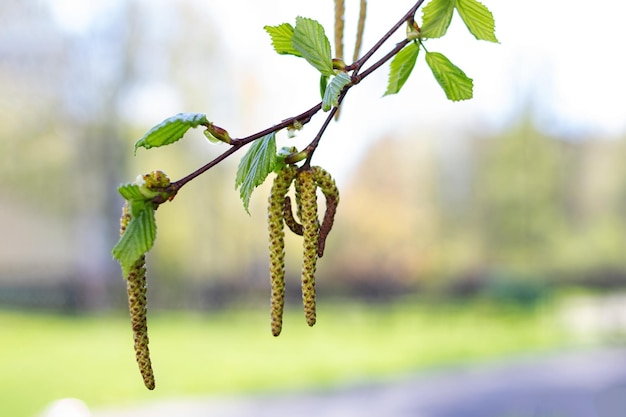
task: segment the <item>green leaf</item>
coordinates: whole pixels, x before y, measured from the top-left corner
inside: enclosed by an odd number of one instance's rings
[[[324,96],[327,88],[328,86],[329,76],[321,75],[320,76],[320,93],[322,100]]]
[[[342,72],[334,77],[326,89],[323,97],[322,106],[323,111],[329,111],[333,107],[338,106],[338,99],[341,92],[345,87],[351,83],[351,79],[350,75],[344,72]]]
[[[214,144],[219,144],[224,142],[222,141],[217,138],[208,130],[204,130],[203,134],[209,141],[210,142]]]
[[[135,144],[135,154],[139,147],[143,147],[147,149],[168,145],[181,139],[188,129],[207,124],[208,122],[206,115],[197,113],[181,113],[166,119],[162,122],[151,129],[140,139]]]
[[[270,35],[274,49],[277,53],[282,54],[294,55],[295,56],[302,57],[301,53],[293,47],[292,40],[294,33],[294,29],[292,25],[288,23],[284,23],[277,26],[265,26],[264,29]]]
[[[396,55],[390,64],[390,71],[387,89],[384,96],[398,93],[405,83],[410,75],[415,65],[418,55],[420,47],[418,42],[413,42],[409,44]]]
[[[313,66],[323,75],[330,76],[334,75],[331,53],[330,43],[321,24],[315,20],[302,17],[297,17],[294,32],[292,39],[292,47],[296,50]]]
[[[137,200],[146,200],[145,196],[141,192],[139,185],[135,184],[127,184],[121,185],[118,189],[118,191],[123,198],[128,201]]]
[[[156,237],[156,225],[154,204],[148,201],[134,200],[131,203],[131,219],[123,235],[112,250],[112,256],[120,262],[124,276],[127,277],[130,270],[133,265],[138,259],[152,248]]]
[[[492,14],[486,6],[476,0],[456,0],[456,7],[459,14],[470,32],[479,40],[484,40],[496,43],[499,43],[495,35],[495,22]]]
[[[442,37],[446,33],[451,21],[455,5],[455,0],[433,0],[423,8],[423,15],[421,33],[424,38],[437,38]]]
[[[254,142],[246,153],[242,158],[239,164],[235,182],[235,188],[240,188],[240,196],[243,202],[245,210],[249,213],[249,201],[254,188],[263,183],[266,178],[273,170],[276,158],[276,150],[275,131]]]
[[[285,161],[286,157],[290,155],[294,151],[288,152],[285,151],[288,149],[292,149],[288,147],[283,147],[277,153],[273,166],[273,172],[278,172],[283,169],[288,165]],[[297,148],[293,147],[291,147],[295,150]]]
[[[425,57],[428,65],[432,71],[434,76],[444,91],[449,100],[455,101],[471,99],[473,95],[473,81],[459,68],[450,62],[443,54],[435,52],[427,52]]]

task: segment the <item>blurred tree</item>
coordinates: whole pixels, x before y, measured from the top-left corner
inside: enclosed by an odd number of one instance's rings
[[[121,199],[115,191],[121,180],[129,177],[135,169],[127,156],[137,136],[130,121],[149,114],[151,124],[162,106],[164,96],[157,94],[165,88],[176,101],[173,106],[206,108],[211,92],[209,81],[212,75],[204,71],[212,67],[214,35],[206,22],[209,15],[206,8],[198,7],[199,2],[190,0],[168,7],[146,8],[138,1],[113,3],[79,29],[64,27],[54,20],[50,10],[56,4],[10,1],[0,4],[3,28],[0,37],[0,82],[4,93],[1,98],[0,151],[3,156],[0,181],[3,191],[1,205],[17,208],[3,210],[17,217],[22,203],[38,208],[36,215],[47,219],[33,224],[51,224],[45,230],[23,230],[2,245],[44,248],[43,253],[21,251],[22,256],[11,259],[12,265],[3,265],[3,269],[10,268],[14,273],[4,275],[4,279],[18,284],[23,275],[35,275],[40,282],[70,280],[85,291],[81,298],[84,305],[97,308],[107,305],[106,287],[120,279],[117,265],[111,260],[110,249],[116,240]],[[62,242],[60,250],[71,263],[58,270],[41,265],[40,270],[33,270],[33,264],[60,255],[56,245]],[[189,166],[202,159],[187,150],[186,157],[174,163]],[[207,79],[206,90],[198,89],[197,79]],[[63,236],[59,236],[54,224],[63,223]],[[170,153],[168,161],[178,159]],[[144,109],[155,104],[157,109]],[[190,78],[195,80],[191,89]]]
[[[354,173],[351,181],[342,192],[342,204],[337,216],[335,229],[329,240],[332,250],[327,251],[328,273],[333,275],[332,281],[341,281],[355,288],[357,284],[367,286],[373,291],[393,290],[394,285],[411,286],[432,267],[432,251],[439,227],[439,215],[436,203],[436,163],[432,141],[422,132],[419,139],[414,137],[398,138],[387,137],[373,144]]]
[[[485,261],[495,267],[504,267],[529,272],[544,271],[552,266],[559,239],[563,235],[566,224],[563,216],[567,175],[567,164],[563,144],[538,132],[529,121],[524,121],[515,128],[499,137],[488,140],[490,144],[482,149],[477,166],[476,181],[476,203],[479,210],[478,220],[483,234]]]

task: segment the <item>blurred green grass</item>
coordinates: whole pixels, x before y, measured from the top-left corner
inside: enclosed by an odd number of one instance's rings
[[[13,312],[0,312],[0,415],[32,417],[56,398],[79,397],[91,407],[122,404],[174,396],[273,390],[291,390],[378,377],[432,367],[560,347],[567,343],[567,338],[556,326],[546,309],[505,309],[481,304],[443,305],[407,303],[372,306],[361,304],[337,302],[318,306],[318,325],[308,329],[299,309],[287,310],[282,336],[275,338],[271,336],[267,309],[242,309],[209,314],[170,312],[151,312],[149,319],[151,351],[156,378],[156,391],[150,392],[144,388],[135,363],[129,321],[123,315],[81,316],[74,317]]]

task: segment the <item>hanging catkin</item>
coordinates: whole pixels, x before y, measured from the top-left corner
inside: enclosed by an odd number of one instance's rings
[[[345,7],[345,0],[334,0],[335,8],[335,19],[334,30],[335,52],[335,57],[339,59],[343,59],[343,39],[344,29],[345,21],[344,23]]]
[[[313,326],[316,321],[315,269],[316,270],[319,225],[317,215],[317,198],[316,191],[317,187],[314,178],[313,172],[310,168],[305,170],[299,171],[296,177],[295,184],[297,199],[300,205],[300,218],[303,230],[303,255],[301,276],[302,296],[306,321],[309,326]]]
[[[293,233],[299,236],[303,236],[303,230],[302,225],[297,222],[293,215],[291,200],[289,196],[286,196],[284,200],[284,219],[285,223]]]
[[[136,360],[145,385],[148,389],[153,390],[155,387],[155,380],[151,364],[149,349],[148,345],[149,343],[147,323],[147,311],[145,255],[142,255],[132,266],[126,278],[127,286],[127,294],[132,328]],[[129,211],[128,202],[125,203],[120,221],[120,235],[123,235],[131,219],[131,215]]]
[[[319,166],[316,166],[312,168],[316,185],[320,188],[326,199],[326,209],[322,223],[320,227],[317,252],[318,257],[322,257],[324,253],[326,239],[332,228],[339,200],[339,192],[334,180],[328,172]]]
[[[361,0],[360,3],[359,17],[357,25],[357,32],[353,57],[353,62],[359,59],[360,52],[362,45],[364,31],[365,23],[367,12],[367,0]]]
[[[295,167],[291,166],[287,166],[276,175],[269,197],[268,210],[269,247],[270,263],[271,301],[271,331],[274,336],[278,336],[282,330],[282,326],[284,303],[285,287],[284,274],[285,276],[284,251],[284,227],[283,223],[285,196],[295,175]]]

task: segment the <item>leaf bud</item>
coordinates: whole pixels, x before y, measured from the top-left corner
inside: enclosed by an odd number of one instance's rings
[[[146,187],[151,190],[162,189],[167,188],[170,184],[170,180],[166,174],[163,171],[157,170],[143,176],[143,179]]]
[[[232,140],[228,132],[224,129],[209,122],[206,126],[207,127],[203,134],[213,143],[219,142],[223,142],[228,144],[232,144]]]
[[[420,39],[422,37],[420,28],[414,20],[410,21],[412,22],[407,22],[406,32],[407,38],[407,40],[412,41]]]
[[[340,71],[344,71],[347,66],[343,59],[337,58],[333,58],[332,61],[333,69],[336,70]]]
[[[173,199],[176,193],[175,189],[168,189],[171,183],[169,178],[163,171],[157,170],[144,175],[138,176],[134,184],[138,185],[141,193],[147,200],[153,200],[158,197],[162,200],[158,203]]]

